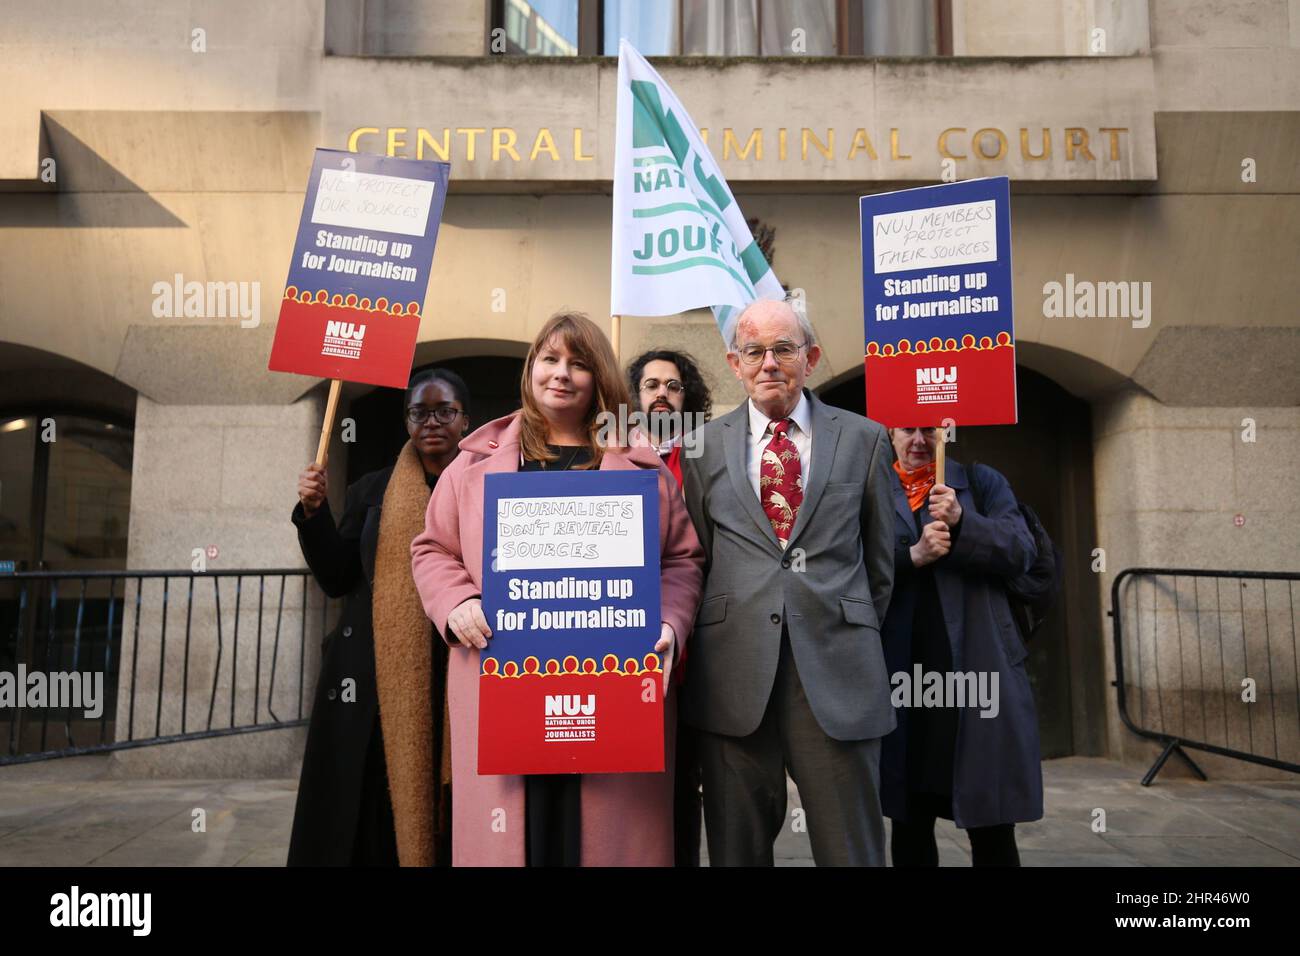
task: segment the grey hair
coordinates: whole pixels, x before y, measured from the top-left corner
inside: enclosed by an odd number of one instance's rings
[[[807,314],[806,298],[801,295],[795,295],[787,294],[781,301],[790,308],[796,318],[799,329],[807,346],[811,347],[817,344],[817,340],[815,332]],[[738,336],[738,329],[742,319],[751,307],[758,302],[775,300],[756,299],[748,305],[730,322],[727,338],[731,352],[737,352],[739,345]]]

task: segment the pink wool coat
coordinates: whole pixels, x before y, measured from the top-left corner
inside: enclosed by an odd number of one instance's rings
[[[479,650],[462,646],[447,631],[447,617],[456,606],[482,593],[484,474],[519,471],[520,420],[518,412],[482,426],[460,443],[461,453],[440,477],[429,502],[425,530],[411,544],[413,575],[428,617],[451,646],[447,687],[452,743],[453,866],[523,866],[525,862],[525,777],[477,774]],[[651,774],[584,774],[581,789],[581,861],[584,866],[671,866],[673,862],[673,747],[676,719],[675,694],[666,700],[666,772]],[[676,632],[678,659],[691,630],[702,593],[703,552],[674,480],[651,448],[606,450],[600,469],[658,468],[662,619]]]

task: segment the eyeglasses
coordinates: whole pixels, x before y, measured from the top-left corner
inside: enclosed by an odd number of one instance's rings
[[[671,394],[679,394],[683,392],[685,387],[682,382],[675,379],[670,379],[662,382],[656,379],[651,378],[643,380],[640,387],[642,392],[651,393],[656,392],[662,384]]]
[[[768,351],[772,352],[778,363],[785,365],[794,363],[798,358],[801,349],[805,347],[806,343],[797,344],[789,342],[781,342],[773,346],[765,347],[755,344],[750,344],[743,347],[738,351],[739,357],[744,364],[750,366],[758,365],[763,362]]]
[[[417,405],[406,408],[406,419],[413,424],[424,424],[432,416],[439,424],[448,425],[455,421],[457,417],[463,413],[461,409],[449,405],[445,405],[432,408]]]

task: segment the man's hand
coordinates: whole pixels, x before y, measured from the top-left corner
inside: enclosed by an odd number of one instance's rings
[[[943,521],[933,521],[924,526],[920,540],[909,549],[914,566],[919,568],[931,563],[948,554],[951,548],[951,535],[948,527]]]
[[[326,498],[327,492],[327,477],[324,468],[312,463],[306,466],[299,476],[298,493],[306,517],[310,518],[319,509]]]
[[[928,509],[931,516],[937,521],[942,521],[950,528],[955,527],[960,520],[963,513],[954,489],[937,482],[930,491]]]
[[[654,646],[655,652],[661,655],[664,677],[663,693],[666,700],[668,693],[669,680],[675,656],[676,648],[675,633],[670,624],[661,623],[661,636]]]
[[[486,648],[488,638],[492,635],[482,610],[480,598],[472,598],[455,607],[448,616],[448,628],[462,645],[482,649]]]

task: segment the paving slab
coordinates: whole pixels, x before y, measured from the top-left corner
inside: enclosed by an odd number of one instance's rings
[[[0,866],[284,866],[297,789],[297,780],[130,779],[110,771],[107,757],[97,755],[0,768]],[[1202,780],[1159,777],[1152,787],[1139,786],[1143,769],[1102,759],[1072,757],[1044,762],[1045,818],[1016,826],[1021,859],[1025,866],[1300,866],[1300,780]],[[788,785],[787,820],[775,844],[774,857],[779,866],[814,866],[808,834],[795,829],[793,811],[801,806],[796,786]],[[951,821],[939,821],[935,828],[941,866],[970,866],[970,840]],[[193,832],[194,808],[206,812],[206,832]],[[1097,808],[1106,810],[1104,833],[1092,830]]]

